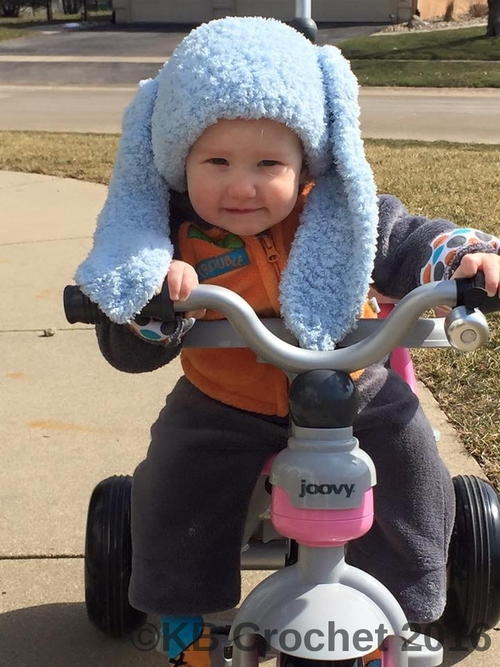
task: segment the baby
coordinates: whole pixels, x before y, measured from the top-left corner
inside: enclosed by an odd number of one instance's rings
[[[261,317],[282,316],[303,347],[331,350],[361,316],[374,316],[366,300],[369,285],[388,297],[399,298],[423,282],[485,272],[488,293],[497,293],[500,282],[499,240],[476,230],[456,228],[453,222],[410,216],[399,200],[389,195],[378,196],[360,138],[356,80],[337,48],[314,46],[293,29],[272,19],[228,18],[202,25],[185,38],[156,78],[143,83],[127,111],[115,170],[91,254],[79,269],[75,280],[114,322],[96,326],[100,350],[112,365],[127,372],[153,371],[181,353],[183,373],[152,428],[147,458],[135,469],[132,493],[132,533],[133,559],[129,598],[133,607],[170,618],[181,614],[197,620],[200,614],[232,608],[240,599],[240,548],[249,499],[266,458],[286,446],[288,431],[288,379],[281,370],[259,362],[249,349],[181,349],[189,316],[213,319],[221,316],[215,312],[186,313],[173,332],[158,322],[133,319],[166,279],[172,300],[184,301],[199,282],[224,286],[243,296]],[[439,618],[445,606],[447,551],[454,520],[454,494],[451,480],[437,452],[432,431],[409,387],[381,363],[354,373],[362,407],[354,423],[354,433],[376,464],[378,483],[375,489],[377,521],[369,533],[349,546],[348,560],[381,580],[397,598],[411,622],[428,622]],[[182,649],[168,650],[172,659]]]

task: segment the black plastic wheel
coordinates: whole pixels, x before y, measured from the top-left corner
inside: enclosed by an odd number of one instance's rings
[[[292,655],[281,653],[279,657],[278,667],[363,667],[363,662],[362,658],[357,658],[340,661],[312,660],[298,657]]]
[[[461,636],[472,637],[495,626],[500,618],[500,504],[498,495],[492,485],[484,480],[472,475],[461,475],[453,478],[456,498],[456,518],[450,547],[448,563],[448,599],[445,617],[451,628]]]
[[[132,478],[128,476],[112,476],[99,483],[93,491],[89,505],[86,531],[85,552],[85,598],[88,617],[95,626],[108,635],[114,637],[125,636],[144,623],[147,614],[133,608],[128,602],[128,589],[131,571],[130,503]]]

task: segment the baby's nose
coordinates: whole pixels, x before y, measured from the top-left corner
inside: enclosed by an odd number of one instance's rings
[[[243,175],[235,176],[228,185],[228,193],[232,198],[240,199],[253,198],[256,194],[256,187],[254,181],[250,177]]]

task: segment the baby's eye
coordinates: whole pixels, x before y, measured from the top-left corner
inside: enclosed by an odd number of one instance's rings
[[[210,163],[216,165],[227,165],[228,163],[228,161],[224,158],[216,157],[206,160]]]
[[[282,164],[278,161],[274,160],[263,160],[259,162],[259,165],[266,167],[270,167]]]

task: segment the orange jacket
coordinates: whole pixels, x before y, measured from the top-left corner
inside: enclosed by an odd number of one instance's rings
[[[281,273],[285,266],[308,189],[307,187],[299,197],[295,207],[287,218],[260,235],[240,237],[217,227],[212,227],[207,230],[189,222],[183,222],[179,229],[178,244],[180,258],[195,267],[200,283],[220,285],[238,293],[251,305],[260,317],[279,317],[279,282]],[[205,394],[226,404],[242,409],[263,414],[285,416],[288,412],[288,378],[284,372],[268,364],[257,362],[254,352],[246,348],[220,349],[204,349],[186,348],[181,351],[181,362],[186,377]],[[222,315],[213,311],[207,311],[204,320],[221,319]],[[362,317],[375,317],[370,307],[364,307]]]

